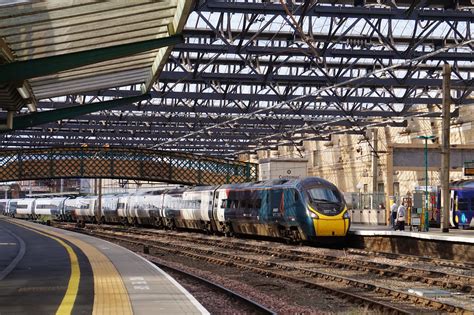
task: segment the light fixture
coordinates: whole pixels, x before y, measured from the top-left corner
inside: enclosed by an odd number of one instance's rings
[[[17,88],[18,93],[20,94],[23,99],[28,99],[30,98],[30,94],[26,88],[24,87],[26,86],[22,86]]]
[[[33,103],[29,103],[28,102],[27,107],[30,112],[36,112],[37,110],[37,108],[35,104]]]

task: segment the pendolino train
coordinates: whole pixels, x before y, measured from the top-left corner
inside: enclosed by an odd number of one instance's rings
[[[0,200],[0,211],[13,217],[33,219],[75,221],[81,224],[86,222],[97,223],[116,223],[151,226],[170,229],[189,229],[226,234],[244,234],[264,236],[296,241],[308,241],[346,236],[350,226],[350,219],[343,196],[336,186],[326,180],[315,177],[289,180],[283,179],[252,183],[223,185],[219,186],[203,186],[191,188],[177,188],[162,190],[151,190],[133,194],[103,195],[100,201],[97,196],[87,196],[72,198],[33,198]]]

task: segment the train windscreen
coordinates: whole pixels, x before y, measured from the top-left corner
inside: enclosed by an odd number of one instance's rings
[[[319,211],[327,215],[336,215],[344,210],[344,202],[342,197],[340,193],[337,189],[333,189],[326,187],[315,187],[307,189],[310,202]]]

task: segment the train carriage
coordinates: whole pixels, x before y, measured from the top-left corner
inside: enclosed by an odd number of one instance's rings
[[[35,219],[34,209],[35,199],[31,198],[23,198],[21,199],[12,199],[9,204],[9,209],[12,216],[16,218],[29,219]]]
[[[63,197],[64,198],[37,198],[34,205],[34,210],[35,218],[48,223],[48,221],[55,219],[61,219],[63,215],[64,204],[67,198]]]
[[[187,227],[182,223],[181,213],[181,209],[185,208],[185,204],[183,200],[183,194],[186,189],[179,188],[171,189],[166,191],[163,197],[161,215],[165,228],[170,229],[175,229],[179,227],[183,228]]]
[[[62,220],[70,222],[75,220],[74,215],[75,217],[75,209],[77,209],[81,207],[81,199],[79,198],[67,198],[64,203],[63,207],[62,216]]]
[[[120,196],[116,195],[105,195],[103,196],[102,196],[100,213],[101,217],[101,222],[119,223],[120,219],[118,213],[118,205]]]
[[[79,197],[75,199],[75,206],[72,215],[73,220],[81,224],[86,222],[93,223],[98,223],[101,217],[98,207],[98,196],[85,196],[83,197]]]
[[[334,185],[320,178],[313,177],[300,180],[272,180],[264,182],[249,184],[223,185],[217,189],[217,224],[225,234],[236,233],[257,235],[289,239],[296,241],[312,240],[318,237],[336,237],[345,236],[349,228],[350,222],[343,196]]]
[[[184,191],[182,195],[183,201],[177,225],[184,228],[204,230],[205,231],[211,231],[211,223],[213,200],[213,195],[216,188],[209,186],[198,187]]]

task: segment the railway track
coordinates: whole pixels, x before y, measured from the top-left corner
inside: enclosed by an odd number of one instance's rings
[[[382,252],[378,252],[368,251],[357,249],[349,249],[347,253],[351,253],[363,256],[382,257],[396,260],[401,259],[408,261],[417,262],[424,262],[439,266],[456,268],[468,270],[474,270],[474,263],[465,262],[461,262],[443,259],[429,257],[417,256],[413,255],[401,254]]]
[[[329,267],[350,270],[358,270],[364,272],[369,272],[376,275],[388,278],[392,278],[403,279],[408,281],[419,282],[446,289],[455,289],[465,293],[473,292],[474,281],[474,277],[437,271],[430,270],[383,263],[378,263],[362,259],[357,259],[324,254],[308,253],[287,248],[279,248],[262,245],[249,244],[242,241],[225,239],[216,243],[215,240],[197,235],[190,236],[186,235],[173,234],[173,239],[179,239],[210,246],[216,246],[221,248],[251,251],[255,253],[270,255],[277,257],[320,264],[325,265]],[[402,259],[406,257],[408,261],[422,261],[453,268],[464,267],[464,269],[469,269],[467,264],[453,262],[437,259],[432,259],[421,257],[417,260],[417,256],[401,255],[386,253],[374,253],[374,256],[388,257],[392,259]],[[137,235],[169,237],[169,234],[160,233],[137,229],[133,229],[131,232]],[[372,253],[351,249],[347,252],[355,254],[368,256]],[[115,227],[109,228],[114,231]]]
[[[157,233],[151,233],[144,231],[105,231],[93,230],[92,234],[117,242],[125,243],[140,252],[145,241],[150,252],[166,252],[191,257],[195,259],[252,271],[270,277],[284,279],[291,282],[296,282],[311,287],[329,291],[333,294],[380,310],[384,312],[405,313],[415,313],[424,312],[428,309],[449,312],[463,313],[473,311],[459,306],[433,299],[419,296],[369,281],[354,278],[323,271],[321,266],[354,270],[356,264],[350,261],[339,261],[331,257],[305,257],[301,252],[297,253],[293,250],[277,250],[264,246],[259,246],[240,244],[231,244],[237,242],[212,242],[199,237],[179,236],[178,240],[162,239],[151,239],[150,236],[158,237]],[[382,274],[381,269],[371,266],[362,266],[363,270],[368,272],[394,276],[393,271]],[[411,281],[420,281],[410,277]],[[444,284],[444,282],[434,282],[438,284]],[[176,233],[171,236],[176,239]],[[248,257],[250,252],[254,257]]]
[[[243,305],[242,309],[233,311],[238,312],[253,314],[266,315],[275,315],[276,313],[268,308],[248,298],[247,298],[236,292],[226,288],[217,283],[208,280],[188,272],[172,266],[168,264],[162,262],[158,262],[151,257],[149,260],[156,265],[165,271],[170,272],[174,274],[178,274],[187,278],[190,278],[198,282],[208,290],[217,291],[233,300],[237,300],[239,304]]]

